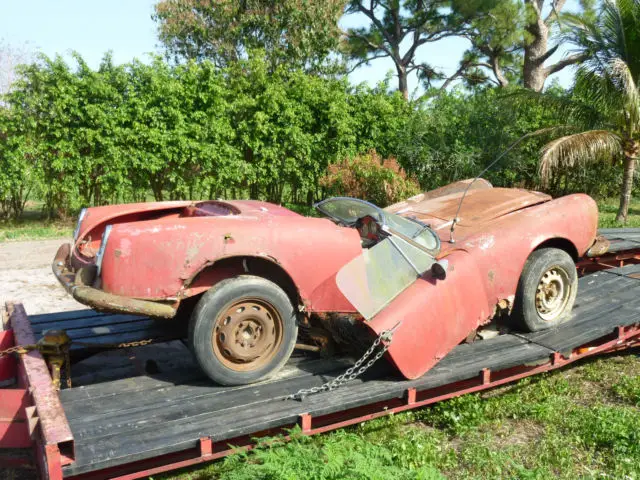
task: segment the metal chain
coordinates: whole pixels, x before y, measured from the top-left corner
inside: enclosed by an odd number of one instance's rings
[[[109,349],[114,348],[125,348],[143,346],[163,340],[160,339],[155,339],[151,338],[147,339],[129,342],[125,342],[116,344],[94,343],[72,341],[73,344],[86,347],[101,348]],[[4,350],[0,350],[0,358],[9,355],[13,353],[24,354],[34,350],[38,350],[39,346],[35,344],[30,345],[17,345]]]
[[[28,353],[30,351],[37,349],[37,345],[17,345],[4,350],[0,351],[0,358],[13,353],[24,354]]]
[[[284,400],[294,399],[295,400],[302,400],[307,396],[321,392],[334,390],[348,382],[360,376],[374,365],[384,354],[390,346],[393,338],[393,334],[402,322],[398,322],[394,327],[389,330],[382,331],[373,342],[369,348],[355,364],[343,373],[332,380],[319,386],[306,389],[301,389],[294,393],[285,397]],[[376,350],[382,343],[382,346],[373,357],[372,356]],[[363,365],[366,360],[367,363]]]
[[[148,345],[152,343],[156,343],[164,340],[158,338],[150,338],[148,339],[114,344],[102,343],[81,342],[73,341],[73,344],[85,347],[92,348],[101,348],[108,349],[123,348],[136,347]]]

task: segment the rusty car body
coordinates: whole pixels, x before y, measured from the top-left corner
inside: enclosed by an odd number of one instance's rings
[[[286,360],[296,344],[326,349],[368,342],[385,331],[394,331],[386,356],[405,378],[420,377],[456,346],[498,315],[529,307],[551,326],[568,319],[575,294],[575,273],[565,259],[575,262],[595,243],[598,211],[595,202],[588,195],[576,194],[554,199],[546,194],[519,189],[493,188],[487,181],[464,180],[381,209],[356,199],[332,198],[316,205],[326,218],[305,217],[275,204],[250,200],[159,202],[96,207],[82,211],[73,243],[61,246],[52,265],[55,275],[77,300],[96,309],[136,313],[191,323],[189,337],[201,367],[217,382],[229,384],[249,383],[271,376]],[[544,273],[527,273],[536,277],[531,286],[523,286],[526,272],[534,267]],[[551,254],[563,261],[540,260],[541,252]]]

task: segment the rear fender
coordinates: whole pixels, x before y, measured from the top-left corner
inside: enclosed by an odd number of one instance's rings
[[[479,326],[488,322],[494,316],[494,306],[489,303],[484,281],[476,264],[471,255],[461,250],[450,252],[447,258],[449,264],[446,278],[442,280],[435,279],[430,270],[399,295],[383,310],[366,323],[377,334],[394,327],[397,323],[402,322],[394,334],[388,353],[389,358],[406,378],[413,379],[422,375],[432,367]]]

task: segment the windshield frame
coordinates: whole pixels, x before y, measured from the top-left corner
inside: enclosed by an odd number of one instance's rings
[[[347,201],[359,203],[372,209],[379,217],[378,221],[380,225],[380,229],[389,235],[395,236],[409,243],[415,247],[434,257],[440,252],[441,246],[441,242],[439,237],[435,231],[428,225],[414,218],[402,216],[394,213],[390,213],[385,211],[376,205],[367,201],[361,199],[350,197],[339,196],[337,197],[331,197],[314,204],[314,208],[326,216],[348,227],[354,227],[359,217],[352,221],[348,221],[329,212],[322,207],[330,202]],[[408,236],[391,227],[390,223],[400,223],[398,222],[389,222],[389,219],[396,219],[397,217],[401,221],[408,221],[414,223],[420,227],[413,236]],[[431,249],[414,240],[419,236],[425,234],[427,231],[435,241],[435,247]]]

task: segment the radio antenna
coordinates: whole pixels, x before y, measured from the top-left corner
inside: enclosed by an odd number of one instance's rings
[[[538,135],[550,130],[558,128],[559,127],[553,127],[550,129],[543,129],[528,133],[522,136],[515,141],[475,177],[467,186],[461,198],[451,225],[449,243],[455,243],[454,234],[454,230],[456,225],[460,220],[458,216],[463,202],[467,193],[474,182],[480,178],[508,153],[524,140],[532,136]]]

